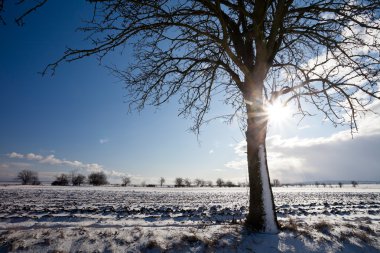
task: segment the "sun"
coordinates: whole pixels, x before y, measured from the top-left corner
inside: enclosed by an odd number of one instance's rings
[[[279,124],[281,124],[288,120],[291,116],[291,112],[289,106],[285,106],[284,104],[279,101],[274,101],[276,102],[267,104],[266,108],[266,112],[268,119],[270,123]]]

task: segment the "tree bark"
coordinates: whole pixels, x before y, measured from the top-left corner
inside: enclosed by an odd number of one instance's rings
[[[273,233],[278,233],[278,224],[275,209],[272,190],[270,185],[270,181],[267,163],[267,158],[265,142],[267,129],[267,124],[268,120],[264,110],[264,106],[261,97],[255,96],[252,100],[247,102],[247,113],[248,113],[246,137],[247,145],[247,155],[250,192],[249,210],[246,222],[246,225],[251,229],[258,232]]]

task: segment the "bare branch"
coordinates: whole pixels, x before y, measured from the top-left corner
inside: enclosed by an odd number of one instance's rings
[[[380,98],[378,84],[380,80],[380,3],[374,0],[352,1],[348,0],[304,1],[282,0],[272,1],[222,0],[215,1],[209,0],[176,1],[162,0],[153,1],[143,0],[89,0],[93,7],[93,16],[79,29],[88,35],[89,47],[85,49],[68,48],[62,57],[45,68],[43,74],[54,72],[60,63],[73,61],[94,55],[100,60],[115,50],[133,45],[135,54],[134,59],[125,70],[110,67],[111,71],[126,82],[127,100],[131,109],[142,110],[146,105],[159,106],[173,98],[177,98],[181,107],[178,114],[195,118],[192,129],[198,132],[202,124],[209,122],[205,117],[211,106],[212,97],[223,93],[225,102],[234,108],[234,114],[220,116],[229,120],[246,114],[244,98],[255,96],[260,97],[259,101],[280,99],[287,103],[294,102],[301,115],[312,115],[304,109],[305,102],[311,104],[334,124],[347,124],[353,129],[357,128],[356,118],[360,113],[365,112],[372,101]],[[25,17],[45,4],[48,0],[42,0],[15,20],[21,25]]]

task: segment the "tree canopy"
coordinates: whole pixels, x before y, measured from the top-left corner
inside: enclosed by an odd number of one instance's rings
[[[379,80],[379,32],[380,28],[379,15],[379,3],[375,0],[311,0],[307,1],[277,0],[266,1],[222,0],[217,1],[207,0],[178,1],[162,0],[155,1],[143,0],[113,1],[91,0],[94,10],[92,19],[80,29],[89,34],[90,47],[85,49],[68,48],[63,57],[48,66],[44,72],[53,71],[61,61],[71,61],[96,54],[100,59],[115,49],[130,45],[134,47],[136,61],[131,61],[127,69],[113,69],[127,84],[128,97],[131,108],[140,109],[147,105],[159,106],[169,100],[172,96],[177,95],[182,106],[180,114],[186,116],[192,115],[195,121],[194,130],[206,121],[205,114],[210,109],[212,96],[223,91],[225,102],[235,107],[235,113],[229,116],[242,116],[241,111],[245,112],[245,102],[250,101],[249,94],[253,88],[248,84],[256,78],[264,80],[263,94],[268,102],[283,96],[283,102],[294,101],[300,113],[304,115],[310,114],[304,102],[310,104],[334,124],[348,124],[352,129],[357,127],[356,118],[374,98],[380,98],[377,84]],[[46,0],[28,10],[15,20],[21,25],[26,15],[45,4]]]

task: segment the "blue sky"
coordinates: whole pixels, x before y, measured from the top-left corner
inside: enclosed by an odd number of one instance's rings
[[[83,34],[75,31],[80,21],[89,14],[85,1],[67,1],[64,6],[57,1],[51,1],[36,13],[28,17],[23,27],[16,26],[11,19],[20,12],[7,1],[5,6],[7,25],[0,27],[0,180],[12,180],[20,169],[38,170],[41,180],[51,180],[60,173],[76,170],[85,174],[94,169],[106,171],[113,182],[118,183],[121,175],[131,175],[134,183],[143,181],[155,183],[162,175],[170,184],[176,176],[214,180],[219,177],[241,182],[246,180],[243,134],[236,123],[229,125],[216,121],[204,127],[199,137],[188,131],[192,121],[178,117],[178,105],[176,99],[159,108],[147,108],[141,112],[128,113],[128,106],[124,102],[123,83],[113,76],[93,58],[89,58],[59,66],[54,76],[42,76],[38,74],[46,65],[61,56],[66,46],[79,47],[86,45]],[[271,127],[268,137],[269,164],[272,178],[278,178],[285,182],[333,179],[380,180],[379,155],[380,127],[370,127],[369,120],[379,126],[378,117],[372,116],[362,120],[363,133],[353,140],[344,128],[333,128],[320,117],[304,120],[297,126],[298,119],[290,119],[279,127]],[[111,55],[104,60],[106,64],[126,65],[131,59],[128,47],[123,55]],[[354,154],[363,156],[362,166],[367,173],[357,173],[358,159],[353,159]],[[217,103],[213,112],[221,112],[229,109]]]

